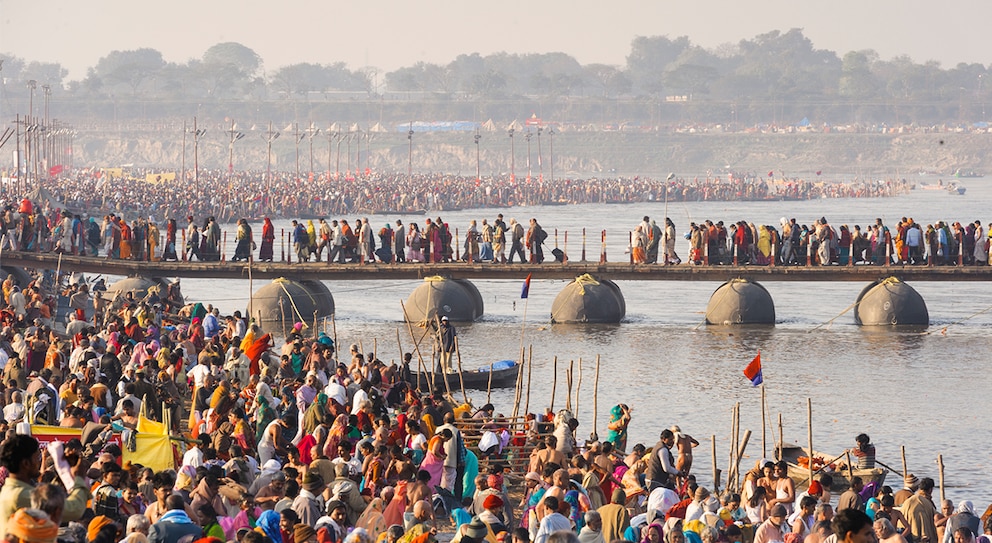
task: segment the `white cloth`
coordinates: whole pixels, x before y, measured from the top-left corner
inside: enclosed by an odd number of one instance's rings
[[[541,520],[534,543],[547,543],[548,536],[557,531],[569,531],[573,530],[571,520],[559,513],[555,512],[548,515]]]

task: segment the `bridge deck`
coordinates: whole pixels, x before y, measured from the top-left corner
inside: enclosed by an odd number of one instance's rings
[[[635,265],[624,262],[603,263],[571,261],[567,263],[522,264],[458,263],[424,264],[393,264],[261,263],[250,264],[252,278],[271,279],[282,277],[303,280],[364,280],[417,279],[436,275],[464,279],[521,279],[531,273],[535,279],[572,279],[587,272],[599,278],[615,280],[724,281],[733,278],[745,278],[757,281],[846,281],[869,282],[893,275],[907,281],[992,281],[992,266],[828,266],[824,267],[710,266],[680,266]],[[0,257],[1,266],[40,269],[55,269],[60,266],[62,271],[131,276],[236,279],[248,279],[249,265],[243,262],[143,262],[63,255],[49,254],[4,251]]]

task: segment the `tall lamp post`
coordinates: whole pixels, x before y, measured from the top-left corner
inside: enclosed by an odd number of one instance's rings
[[[513,140],[515,130],[511,127],[508,131],[508,134],[510,142],[510,162],[511,178],[510,176],[511,183],[515,181],[515,166],[514,143],[514,138]]]
[[[313,143],[313,139],[320,133],[320,129],[314,126],[313,121],[307,129],[306,134],[309,140],[310,164],[310,177],[312,177],[314,173],[314,162]]]
[[[206,129],[199,129],[197,123],[197,117],[194,115],[192,132],[194,145],[194,189],[198,189],[199,186],[198,181],[198,143],[200,138],[206,133]]]
[[[267,146],[266,182],[266,200],[268,200],[271,188],[271,147],[273,142],[280,136],[280,132],[273,130],[271,120],[268,125],[268,129],[262,136],[266,142]]]
[[[538,158],[537,158],[539,169],[539,181],[543,181],[543,161],[542,156],[541,135],[543,131],[543,127],[537,127],[538,153]]]
[[[480,135],[477,128],[477,132],[474,136],[474,142],[476,147],[477,155],[477,182],[481,182],[481,176],[480,145],[481,133]]]
[[[553,127],[549,129],[550,143],[550,180],[552,184],[554,181],[554,149],[553,147],[555,131],[554,131]]]
[[[43,166],[46,174],[48,173],[50,165],[50,149],[49,134],[50,130],[49,121],[49,102],[52,90],[50,84],[43,84],[42,88],[44,92],[45,101],[44,108],[44,120],[42,137],[44,137],[44,142],[42,146],[42,154]]]
[[[237,130],[235,122],[232,120],[231,128],[228,132],[230,137],[229,150],[229,157],[228,174],[229,185],[233,183],[233,163],[234,143],[240,139],[244,138],[245,134]]]
[[[408,135],[407,133],[408,141],[408,180],[412,180],[412,148],[414,131],[412,129],[412,120],[409,126]]]
[[[526,180],[528,184],[532,180],[531,143],[532,134],[528,128],[528,130],[525,135],[525,139],[527,143],[527,176]]]

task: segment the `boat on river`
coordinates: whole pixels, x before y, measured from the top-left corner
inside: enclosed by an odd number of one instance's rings
[[[860,469],[855,466],[851,470],[847,469],[847,460],[842,456],[827,454],[813,450],[813,456],[814,470],[815,474],[826,473],[832,477],[831,492],[840,493],[848,489],[850,485],[851,476],[859,476],[866,486],[873,481],[879,486],[883,485],[887,473],[885,469],[878,467],[870,469]],[[808,488],[809,480],[809,449],[793,444],[780,445],[782,457],[788,464],[788,475],[793,480],[797,492]],[[824,463],[833,460],[829,465]]]
[[[515,361],[505,360],[496,362],[492,365],[491,386],[490,382],[490,367],[486,367],[470,370],[463,370],[460,380],[458,372],[451,372],[444,375],[451,390],[460,389],[462,380],[466,389],[486,390],[490,387],[494,388],[510,388],[516,385],[521,365]],[[412,381],[417,382],[418,380],[429,383],[436,378],[435,388],[444,387],[444,382],[440,380],[441,373],[427,373],[422,376],[417,372],[412,372]]]

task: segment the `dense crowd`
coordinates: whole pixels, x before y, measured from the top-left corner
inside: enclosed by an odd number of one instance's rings
[[[300,179],[287,172],[200,170],[194,179],[193,171],[187,171],[185,182],[180,174],[172,181],[146,182],[149,175],[155,180],[155,172],[142,170],[113,172],[84,169],[39,183],[59,206],[83,214],[101,216],[110,213],[128,216],[180,217],[213,215],[223,224],[241,217],[258,218],[267,215],[287,218],[333,216],[356,213],[427,212],[478,208],[595,203],[629,203],[666,200],[671,201],[700,201],[803,200],[823,198],[885,197],[906,193],[911,187],[906,180],[823,182],[798,178],[776,179],[751,173],[728,174],[724,177],[652,179],[645,177],[623,177],[576,179],[499,175],[480,179],[470,176],[433,173],[408,175],[404,173],[362,172],[338,176],[319,174]]]
[[[624,404],[613,406],[605,438],[578,439],[578,422],[567,409],[507,418],[489,404],[476,408],[433,389],[422,392],[411,368],[412,354],[388,365],[356,344],[339,354],[333,338],[297,323],[281,343],[238,312],[226,315],[203,303],[184,303],[173,289],[119,293],[106,300],[99,284],[56,284],[74,310],[64,329],[39,307],[53,296],[40,277],[22,286],[11,275],[0,285],[5,309],[0,315],[0,436],[0,531],[9,542],[177,543],[191,541],[254,543],[431,543],[441,531],[458,543],[662,543],[871,543],[877,537],[884,543],[972,543],[982,529],[970,501],[938,511],[931,499],[933,479],[909,477],[900,491],[855,477],[835,502],[833,476],[821,474],[801,493],[784,462],[758,462],[739,488],[716,497],[696,482],[691,463],[696,440],[676,426],[664,430],[652,449],[626,442],[633,411]],[[142,445],[136,435],[145,419],[168,426],[180,451],[171,467],[157,470],[122,459]],[[860,471],[875,468],[875,450],[867,436],[859,436],[854,454]],[[42,446],[30,431],[49,424],[80,432]],[[446,349],[439,329],[434,350]]]

